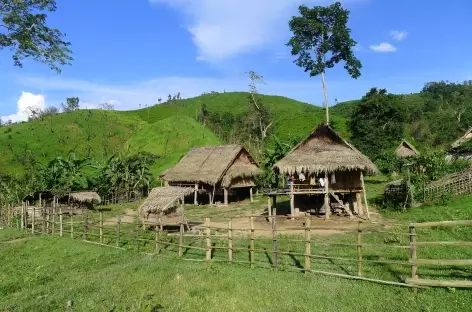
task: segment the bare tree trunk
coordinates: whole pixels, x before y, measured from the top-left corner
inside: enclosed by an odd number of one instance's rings
[[[324,102],[325,106],[326,124],[329,124],[329,106],[327,89],[324,74],[324,72],[321,73],[321,74],[323,90],[324,92]]]

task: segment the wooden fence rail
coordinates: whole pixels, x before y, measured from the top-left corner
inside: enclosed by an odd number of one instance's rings
[[[472,281],[437,281],[418,278],[418,266],[447,266],[472,265],[472,259],[425,259],[417,256],[418,247],[425,248],[432,246],[472,246],[472,242],[419,242],[417,229],[459,226],[472,226],[472,220],[413,223],[409,225],[409,231],[387,231],[376,229],[362,221],[358,221],[357,230],[347,229],[356,232],[353,242],[342,242],[316,241],[311,231],[327,229],[331,231],[332,227],[312,225],[311,218],[306,216],[301,227],[278,229],[276,213],[269,218],[271,229],[263,229],[255,226],[255,220],[253,216],[246,218],[248,227],[234,228],[234,219],[229,219],[227,226],[214,226],[210,217],[205,218],[204,224],[193,228],[201,232],[191,233],[185,232],[185,223],[180,222],[176,230],[164,229],[161,217],[157,216],[153,222],[143,222],[137,218],[131,222],[124,222],[120,215],[116,217],[116,223],[105,222],[103,211],[94,214],[86,211],[80,215],[75,215],[69,211],[65,213],[60,209],[33,209],[29,215],[26,208],[17,213],[4,208],[1,214],[9,217],[0,219],[6,225],[36,234],[62,236],[70,232],[71,238],[82,238],[83,241],[108,247],[131,249],[141,251],[150,246],[153,253],[158,255],[174,252],[176,257],[192,261],[218,262],[223,261],[233,264],[246,264],[251,267],[269,265],[275,270],[288,267],[279,260],[292,258],[294,262],[297,257],[303,258],[304,265],[298,264],[294,267],[289,265],[289,269],[302,270],[305,274],[314,273],[337,276],[354,279],[373,281],[386,284],[414,287],[454,285],[445,287],[472,287]],[[369,273],[365,265],[385,265],[385,264],[411,268],[411,277],[402,282],[381,280],[364,276]],[[314,260],[327,261],[324,265],[334,265],[338,262],[352,262],[357,264],[355,273],[345,274],[330,272],[313,268]],[[408,235],[410,244],[383,244],[365,242],[368,237],[381,234]],[[343,248],[354,256],[323,254],[317,246],[317,252],[313,253],[312,245]],[[405,256],[404,260],[392,259],[388,251],[393,249],[409,251],[409,256]],[[384,251],[380,258],[369,258],[367,251],[376,249]],[[301,234],[286,237],[284,233],[292,229],[301,230]],[[214,256],[219,251],[226,251],[223,260]],[[249,256],[247,260],[240,260],[240,256],[245,253]],[[262,259],[268,259],[268,263],[259,259],[255,255],[263,255]],[[236,244],[249,241],[247,245],[243,247]],[[15,224],[14,218],[21,221]],[[281,247],[288,244],[288,249]]]

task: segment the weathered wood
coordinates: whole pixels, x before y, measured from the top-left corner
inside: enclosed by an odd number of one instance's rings
[[[472,226],[472,220],[460,220],[456,221],[447,221],[431,222],[415,223],[411,223],[410,226],[412,226],[416,228],[438,227],[457,226]]]
[[[184,225],[181,221],[180,226],[179,240],[178,253],[179,257],[182,257],[183,255],[183,239],[184,229]]]
[[[309,216],[305,217],[305,274],[308,274],[311,269],[311,236],[310,234],[311,220]]]
[[[210,261],[211,259],[212,250],[211,241],[211,229],[210,224],[211,226],[210,219],[209,217],[205,218],[206,234],[206,261]]]
[[[295,218],[295,203],[294,186],[294,181],[292,181],[290,185],[290,203],[291,215],[291,219],[294,220]]]
[[[194,205],[198,205],[198,183],[195,184],[194,193]]]
[[[59,228],[60,233],[59,234],[61,238],[63,235],[63,218],[62,207],[59,207],[59,222],[60,230]]]
[[[27,203],[23,202],[21,207],[20,218],[20,229],[24,229],[24,212],[26,208],[25,209],[26,204]]]
[[[116,228],[116,247],[119,247],[120,245],[120,234],[121,230],[120,232],[121,224],[121,216],[119,215],[117,215]]]
[[[278,268],[278,250],[277,235],[276,224],[276,220],[277,214],[275,206],[273,209],[272,218],[272,237],[273,257],[273,265],[275,270],[279,269]]]
[[[462,241],[446,241],[442,242],[415,242],[416,246],[465,246],[470,247],[472,246],[472,242]]]
[[[250,223],[250,259],[251,267],[255,266],[254,265],[254,252],[255,246],[254,241],[255,237],[254,236],[255,232],[254,223],[254,217],[250,217],[249,219]]]
[[[253,195],[253,188],[251,187],[249,188],[250,196],[250,202],[253,203],[254,202]]]
[[[407,278],[406,283],[414,285],[423,286],[439,287],[460,288],[472,288],[472,281],[468,281],[464,280],[463,281],[455,280],[457,281],[449,280],[440,280],[420,279],[416,279]]]
[[[418,265],[420,264],[425,265],[454,266],[462,265],[467,266],[472,265],[472,259],[412,259],[411,258],[410,263]]]
[[[409,229],[410,233],[410,253],[411,273],[411,278],[413,279],[417,279],[417,265],[415,262],[417,258],[416,245],[416,235],[415,226],[410,225]]]
[[[228,259],[229,263],[232,263],[233,261],[233,246],[232,229],[232,219],[229,219],[228,224]]]
[[[157,213],[155,223],[155,243],[154,248],[156,254],[160,253],[159,242],[160,231],[159,220],[159,216]]]
[[[32,218],[31,229],[31,233],[34,234],[35,232],[35,209],[36,211],[35,207],[33,207],[32,212]]]
[[[361,183],[363,194],[365,206],[365,210],[367,217],[368,220],[370,220],[370,213],[368,205],[367,197],[366,192],[364,180],[364,176],[362,170],[360,174]]]
[[[271,199],[272,198],[268,197],[268,204],[267,209],[268,211],[269,221],[272,222],[272,217],[271,219],[272,214]]]
[[[357,239],[357,271],[358,276],[362,276],[362,222],[358,222]]]
[[[357,192],[356,193],[356,204],[359,216],[364,216],[364,212],[362,202],[362,197],[361,193]]]
[[[102,245],[104,240],[103,233],[103,213],[104,212],[100,211],[99,216],[99,234],[100,242]]]
[[[51,231],[52,235],[55,235],[55,221],[56,211],[55,202],[53,203],[52,212],[52,220]]]
[[[223,189],[224,193],[224,205],[226,205],[227,207],[228,203],[228,189],[226,188]]]

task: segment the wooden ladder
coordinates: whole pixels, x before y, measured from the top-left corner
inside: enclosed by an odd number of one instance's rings
[[[353,218],[353,215],[349,208],[346,208],[346,207],[343,202],[333,191],[329,191],[330,195],[341,205],[342,209],[344,209],[348,214],[350,218]]]

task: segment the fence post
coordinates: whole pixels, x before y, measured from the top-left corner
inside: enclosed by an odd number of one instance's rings
[[[87,240],[88,236],[87,238],[88,230],[88,209],[86,209],[85,212],[84,218],[83,239],[86,240]]]
[[[117,236],[116,239],[116,246],[119,247],[120,245],[120,232],[121,220],[121,216],[119,215],[117,216],[116,231]]]
[[[251,216],[250,219],[250,259],[251,267],[254,267],[254,229],[254,217]]]
[[[232,230],[232,219],[230,218],[228,222],[228,258],[230,265],[233,261],[233,247]]]
[[[160,232],[159,219],[159,214],[156,215],[155,230],[155,251],[158,255],[160,253],[159,244],[159,236]]]
[[[140,229],[138,216],[136,216],[135,219],[135,240],[136,248],[136,252],[139,252],[140,247],[139,238],[139,229]]]
[[[180,227],[179,244],[178,253],[179,257],[182,257],[183,255],[183,242],[184,226],[183,222],[180,222]]]
[[[362,276],[362,221],[360,221],[358,222],[357,241],[357,267],[358,273],[357,271],[358,276]]]
[[[31,233],[34,234],[35,234],[35,209],[36,211],[35,206],[33,206],[32,214],[32,218]]]
[[[275,270],[279,269],[278,268],[278,246],[277,241],[276,222],[276,216],[277,216],[276,212],[276,208],[273,208],[272,219],[272,228],[273,256],[273,265]]]
[[[46,209],[45,207],[46,215],[46,234],[49,235],[50,231],[49,232],[50,226],[51,212],[49,207],[47,207]]]
[[[70,212],[70,231],[71,237],[73,240],[74,236],[74,232],[73,215],[74,215],[73,210],[73,205],[70,209],[69,214]]]
[[[24,214],[25,206],[25,202],[23,202],[21,208],[20,220],[20,224],[19,228],[22,229],[24,228]]]
[[[103,244],[103,213],[104,212],[100,211],[99,215],[100,221],[99,219],[100,225],[99,225],[100,227],[99,231],[100,239],[100,243]]]
[[[206,217],[205,219],[206,231],[206,261],[210,261],[211,259],[211,252],[212,254],[211,245],[211,233],[210,222],[210,218]]]
[[[63,219],[62,208],[60,205],[59,210],[59,217],[60,233],[60,237],[64,236],[63,235]]]
[[[411,278],[413,279],[417,279],[417,266],[416,261],[417,257],[416,246],[416,235],[415,226],[411,223],[409,227],[410,237],[410,253],[411,273]]]
[[[51,232],[53,236],[55,233],[55,219],[56,211],[55,202],[54,202],[52,210],[52,219]]]
[[[308,274],[311,270],[311,236],[310,234],[311,220],[309,216],[306,216],[305,221],[305,274]]]

